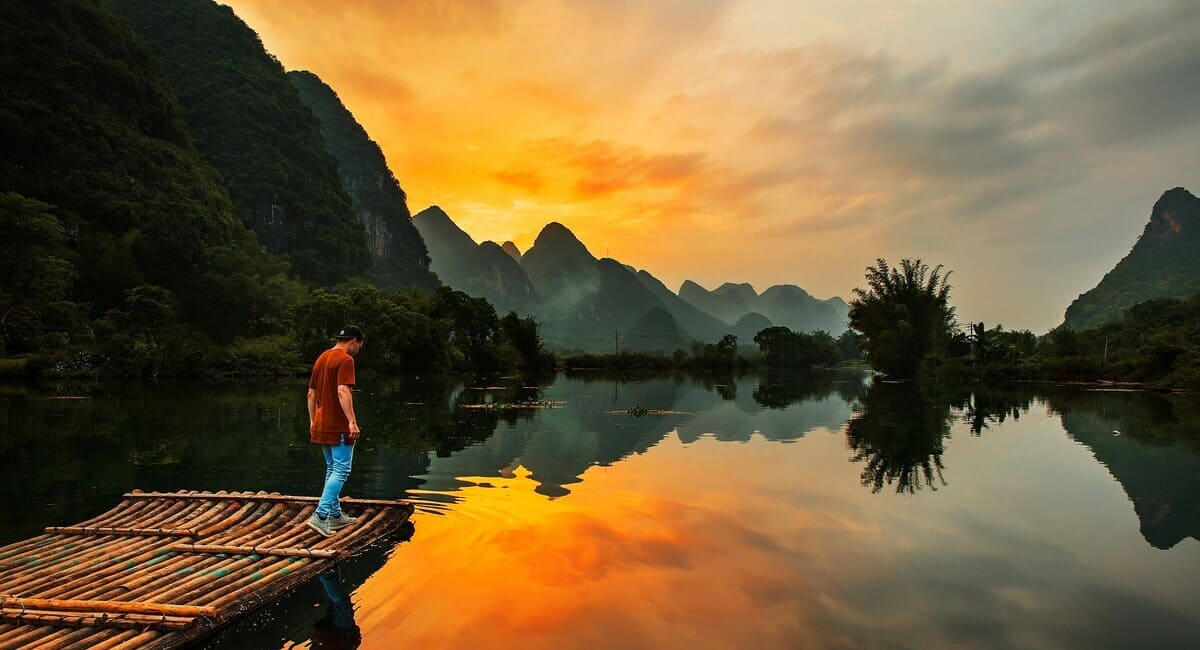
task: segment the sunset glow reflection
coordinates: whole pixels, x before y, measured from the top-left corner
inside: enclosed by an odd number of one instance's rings
[[[517,467],[512,478],[484,477],[461,479],[492,486],[462,489],[460,502],[444,515],[418,515],[416,539],[359,590],[360,621],[367,639],[403,638],[413,643],[448,647],[493,646],[497,639],[516,639],[524,647],[666,647],[682,642],[695,647],[777,646],[811,628],[800,602],[812,588],[801,566],[821,559],[809,542],[819,528],[822,535],[850,533],[840,521],[810,515],[803,508],[777,503],[772,514],[760,500],[738,496],[739,490],[697,490],[708,463],[693,465],[694,476],[644,473],[634,461],[609,468],[593,467],[569,496],[552,500],[534,492],[537,484],[524,467]],[[654,451],[694,456],[675,440]],[[789,623],[763,627],[755,622],[764,616]]]

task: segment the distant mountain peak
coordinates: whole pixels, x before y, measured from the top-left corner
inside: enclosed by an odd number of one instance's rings
[[[414,219],[419,215],[422,215],[426,218],[438,218],[451,221],[449,215],[438,205],[434,204],[421,211],[416,215],[414,215]]]
[[[722,293],[730,291],[736,292],[739,295],[746,295],[746,292],[758,296],[757,292],[751,284],[747,283],[741,283],[725,282],[712,292],[715,293]]]
[[[1196,221],[1196,206],[1197,198],[1183,187],[1177,187],[1167,191],[1156,201],[1151,212],[1150,220],[1143,234],[1143,238],[1149,237],[1152,241],[1166,241],[1179,236],[1186,230],[1190,232],[1197,227]]]
[[[809,298],[813,297],[805,289],[793,284],[782,284],[778,285],[773,285],[763,292],[762,297],[773,296],[779,294]]]
[[[511,240],[509,241],[505,241],[501,246],[502,250],[519,263],[522,256],[521,252]]]
[[[468,242],[472,246],[477,244],[470,235],[460,228],[445,211],[436,205],[432,205],[413,216],[412,221],[424,238],[428,240],[432,236],[451,237],[461,242]]]
[[[579,248],[591,256],[585,245],[576,237],[574,233],[565,226],[557,222],[550,222],[543,227],[534,242],[534,247],[550,247],[554,248],[565,247]]]
[[[1090,290],[1082,294],[1067,307],[1063,325],[1073,329],[1085,329],[1120,319],[1126,310],[1136,303],[1155,298],[1184,298],[1200,291],[1200,200],[1183,187],[1176,187],[1163,193],[1153,206],[1149,219],[1132,249]]]

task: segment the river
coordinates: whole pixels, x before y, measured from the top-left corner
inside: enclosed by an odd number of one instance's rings
[[[412,527],[218,634],[208,647],[837,648],[1200,648],[1200,410],[1194,397],[1015,385],[973,390],[884,383],[858,372],[706,378],[680,374],[621,379],[588,375],[467,381],[438,378],[365,379],[354,397],[363,432],[345,495],[367,498],[408,498],[417,505]],[[308,443],[303,381],[101,386],[0,387],[0,449],[6,460],[0,481],[5,516],[0,545],[35,535],[48,525],[70,525],[110,508],[128,490],[263,490],[316,495],[324,472],[317,450]],[[346,594],[354,613],[331,604]]]

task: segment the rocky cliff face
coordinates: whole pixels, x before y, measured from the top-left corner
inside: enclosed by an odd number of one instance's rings
[[[430,270],[430,260],[425,243],[411,221],[405,193],[392,173],[381,150],[342,102],[335,91],[314,74],[303,71],[290,71],[287,75],[302,99],[317,118],[330,151],[337,160],[343,188],[350,197],[355,215],[363,227],[371,260],[368,276],[374,284],[386,289],[411,287],[431,292],[437,286],[437,279]]]
[[[1154,205],[1148,222],[1130,252],[1092,289],[1078,297],[1066,310],[1064,326],[1074,329],[1083,329],[1120,319],[1126,309],[1135,304],[1155,298],[1181,298],[1200,293],[1200,200],[1185,189],[1178,187],[1164,193]]]

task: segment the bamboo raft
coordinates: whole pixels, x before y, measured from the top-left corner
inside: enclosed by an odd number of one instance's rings
[[[176,648],[200,638],[309,579],[341,559],[359,553],[406,521],[414,510],[408,502],[342,498],[341,504],[360,518],[326,539],[306,525],[319,499],[267,493],[186,492],[164,493],[133,491],[113,509],[77,525],[45,528],[45,534],[0,548],[0,649],[80,649]]]

